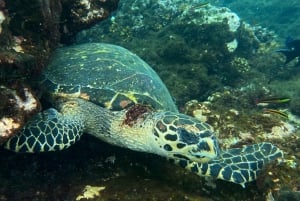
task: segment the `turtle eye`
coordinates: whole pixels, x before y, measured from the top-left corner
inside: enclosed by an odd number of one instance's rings
[[[219,148],[218,143],[215,137],[213,136],[205,138],[201,138],[196,148],[193,149],[191,155],[192,153],[195,157],[199,157],[199,156],[207,161],[208,161],[214,158],[219,157]]]
[[[209,161],[214,158],[218,157],[219,153],[218,148],[218,144],[213,132],[209,131],[197,131],[193,129],[178,127],[177,131],[179,138],[182,143],[186,144],[186,147],[190,147],[189,151],[188,151],[190,155],[190,160],[192,160],[200,162],[205,162]]]
[[[189,145],[192,144],[198,144],[199,142],[199,136],[195,135],[195,133],[191,132],[190,132],[184,128],[180,127],[177,130],[178,135],[179,133],[179,139],[184,143]]]
[[[209,152],[211,151],[211,149],[207,142],[205,141],[201,141],[198,145],[198,149],[201,150],[203,150]]]

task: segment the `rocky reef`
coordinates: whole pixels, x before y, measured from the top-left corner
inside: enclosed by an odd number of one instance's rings
[[[265,57],[267,48],[271,49],[279,45],[271,42],[277,37],[257,27],[251,27],[240,19],[235,13],[224,7],[216,7],[209,4],[204,4],[197,1],[179,1],[175,3],[170,1],[161,1],[157,2],[153,0],[144,2],[135,1],[129,2],[121,1],[119,7],[119,11],[106,20],[90,29],[80,32],[77,37],[77,42],[88,42],[93,41],[114,43],[126,47],[140,56],[145,60],[156,70],[167,85],[179,106],[182,106],[187,101],[191,99],[205,99],[208,94],[224,85],[233,87],[238,85],[248,77],[255,76],[256,70],[260,68],[257,64],[251,63],[253,57],[258,57],[257,53],[260,52]],[[271,59],[274,64],[279,58],[275,57]]]
[[[2,113],[0,115],[1,116],[0,123],[0,145],[19,131],[27,120],[34,114],[40,110],[40,103],[29,87],[16,84],[10,86],[10,89],[5,86],[0,86],[1,93],[0,91],[1,100],[0,104],[1,108],[0,109]]]
[[[118,2],[117,0],[105,1],[86,0],[68,1],[55,0],[53,1],[43,0],[39,1],[35,0],[31,0],[26,2],[18,0],[14,1],[10,1],[0,0],[0,75],[1,99],[0,112],[1,116],[0,141],[1,141],[15,134],[25,124],[29,117],[39,110],[39,100],[34,94],[40,95],[38,89],[33,84],[36,78],[40,73],[48,61],[49,56],[54,49],[61,45],[59,43],[70,43],[72,37],[79,31],[92,25],[106,18],[116,7]],[[31,109],[28,109],[27,103],[35,102]]]
[[[157,1],[152,0],[144,2],[136,1],[120,1],[119,11],[106,20],[87,30],[84,30],[77,35],[77,42],[105,42],[118,44],[127,48],[139,55],[156,70],[166,84],[181,110],[212,125],[217,133],[222,148],[225,149],[265,141],[273,142],[286,152],[285,160],[279,166],[275,163],[268,166],[256,184],[256,188],[265,193],[258,200],[272,200],[274,195],[277,199],[285,189],[292,194],[298,191],[299,181],[296,176],[299,172],[299,152],[297,148],[299,141],[298,119],[296,111],[298,95],[292,92],[298,91],[298,83],[293,84],[299,76],[292,64],[282,69],[284,58],[274,51],[280,46],[280,39],[273,31],[261,26],[251,26],[228,8],[215,6],[197,1]],[[279,98],[288,97],[292,101],[285,104],[268,104],[262,107],[258,104],[260,100],[275,97]],[[220,190],[220,185],[216,188]]]
[[[195,176],[159,157],[118,148],[96,141],[92,137],[86,136],[68,150],[60,152],[29,155],[19,155],[1,149],[0,165],[0,200],[181,200],[189,201],[204,200],[238,200],[249,201],[298,199],[300,190],[299,169],[300,158],[299,119],[299,73],[292,62],[283,68],[284,58],[273,51],[282,44],[275,32],[260,26],[251,26],[230,9],[195,0],[146,0],[97,1],[89,0],[63,1],[32,1],[28,9],[21,9],[21,1],[0,1],[0,70],[1,76],[0,129],[2,141],[17,132],[30,116],[41,109],[38,97],[40,92],[37,86],[31,84],[47,62],[48,57],[52,50],[62,43],[106,42],[120,45],[134,52],[152,66],[168,87],[181,112],[188,114],[212,125],[219,138],[222,149],[236,147],[266,141],[274,143],[284,151],[285,157],[266,166],[257,181],[247,184],[245,189],[232,183]],[[289,98],[290,102],[261,104],[264,100],[273,99]],[[33,16],[32,9],[38,10]],[[119,4],[116,12],[111,13]],[[105,18],[104,22],[96,23]]]

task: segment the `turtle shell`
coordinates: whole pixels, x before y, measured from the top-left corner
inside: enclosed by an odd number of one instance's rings
[[[150,106],[156,110],[160,110],[177,111],[176,107],[166,87],[152,68],[140,58],[130,51],[119,46],[102,43],[86,43],[57,49],[54,53],[48,66],[43,73],[43,80],[41,83],[43,88],[52,95],[80,97],[107,108],[114,110],[119,110],[137,103]]]

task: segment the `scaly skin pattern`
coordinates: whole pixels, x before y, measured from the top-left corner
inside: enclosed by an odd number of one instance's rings
[[[114,112],[90,102],[79,98],[59,100],[57,105],[58,111],[54,109],[49,109],[35,116],[24,128],[20,133],[12,138],[6,143],[5,148],[18,152],[31,152],[58,151],[69,147],[81,138],[82,133],[87,133],[96,137],[104,141],[114,145],[138,151],[157,154],[168,158],[181,159],[185,159],[200,162],[206,162],[218,156],[219,152],[218,144],[213,132],[208,130],[209,126],[200,122],[195,122],[193,118],[185,115],[172,112],[161,112],[142,110],[142,112],[129,122],[128,110]]]
[[[49,109],[35,116],[25,127],[20,133],[9,140],[5,145],[6,148],[17,152],[34,152],[55,151],[66,149],[79,140],[82,133],[88,133],[104,141],[114,145],[138,151],[157,154],[167,158],[173,159],[179,165],[201,176],[210,176],[239,184],[243,186],[248,182],[255,180],[259,171],[261,170],[264,164],[284,155],[277,147],[269,143],[257,144],[238,149],[232,149],[220,152],[216,138],[208,125],[193,118],[185,115],[172,112],[154,111],[142,109],[134,114],[129,113],[130,109],[114,112],[82,99],[77,98],[58,101],[57,105],[58,110],[53,109]]]
[[[119,116],[112,123],[110,128],[111,134],[102,138],[101,134],[99,136],[102,140],[114,145],[123,147],[138,151],[153,153],[167,158],[182,159],[200,162],[206,162],[215,158],[219,155],[219,149],[216,137],[212,131],[208,130],[209,126],[198,121],[189,116],[177,113],[160,111],[146,112],[135,119],[134,124],[128,124],[124,123],[126,118],[127,111],[123,112],[118,112]]]
[[[187,169],[201,176],[209,176],[231,182],[239,184],[244,187],[247,182],[250,182],[255,180],[265,164],[278,158],[283,157],[283,152],[279,149],[270,143],[260,143],[262,144],[257,144],[246,146],[243,148],[236,148],[227,150],[221,152],[220,157],[212,160],[207,163],[198,163],[193,161],[183,160],[174,161],[182,167]]]
[[[31,153],[43,152],[60,150],[65,149],[69,147],[77,141],[78,141],[83,133],[83,127],[84,127],[82,119],[76,119],[72,116],[64,115],[58,112],[54,109],[49,109],[40,113],[33,117],[19,133],[7,141],[4,146],[6,149],[11,150],[16,152]]]
[[[154,128],[152,132],[155,136],[155,140],[161,144],[160,146],[165,150],[171,152],[167,157],[170,158],[179,158],[199,162],[204,163],[213,159],[219,156],[219,148],[217,140],[211,128],[208,124],[201,122],[197,121],[193,118],[187,115],[169,112],[162,112],[154,114],[156,116],[151,118],[156,119]]]
[[[174,160],[183,167],[199,175],[210,176],[243,185],[247,182],[254,180],[265,163],[282,156],[282,152],[272,144],[266,143],[248,146],[244,148],[220,151],[217,140],[210,126],[191,117],[179,113],[166,87],[152,68],[136,55],[121,47],[109,44],[99,43],[87,43],[58,49],[53,55],[50,62],[40,79],[40,85],[54,107],[38,114],[29,121],[20,133],[8,140],[4,146],[12,151],[33,153],[66,149],[79,140],[83,133],[89,134],[110,144],[138,151],[156,154]]]

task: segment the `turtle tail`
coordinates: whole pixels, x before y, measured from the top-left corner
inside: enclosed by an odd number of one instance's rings
[[[239,184],[244,187],[246,183],[256,180],[258,174],[262,169],[265,164],[276,159],[276,158],[283,157],[283,152],[277,147],[270,143],[263,143],[259,144],[256,144],[244,147],[245,148],[238,148],[230,149],[226,151],[222,152],[220,158],[211,161],[207,163],[199,163],[191,161],[181,160],[177,161],[178,164],[183,167],[201,176],[209,176]]]
[[[83,122],[79,119],[75,119],[70,116],[63,115],[56,110],[52,108],[50,108],[34,116],[24,127],[19,133],[10,139],[4,144],[4,148],[12,151],[19,152],[32,153],[41,152],[56,151],[68,148],[77,141],[79,140],[83,132]]]

